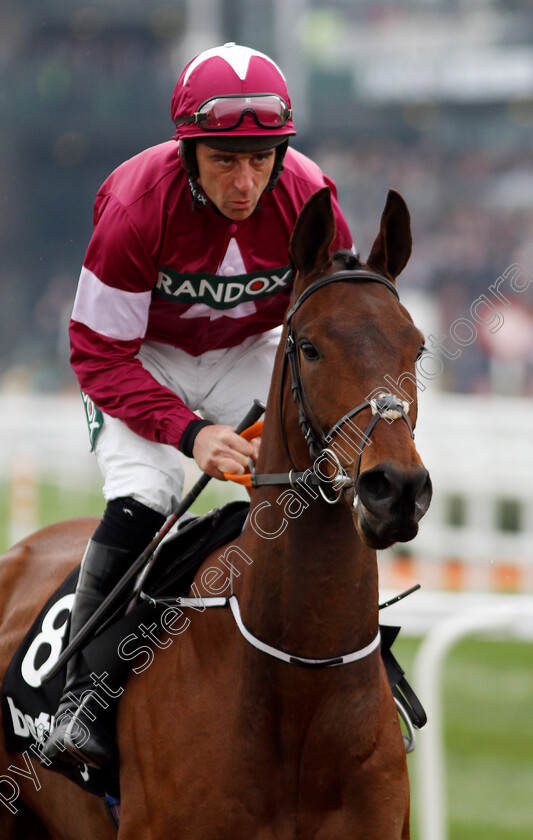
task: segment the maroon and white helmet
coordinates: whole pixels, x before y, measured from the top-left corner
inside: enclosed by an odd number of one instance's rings
[[[199,139],[209,142],[224,137],[244,137],[287,138],[296,133],[292,120],[291,104],[284,75],[274,61],[264,54],[244,46],[230,43],[205,51],[192,60],[185,68],[179,78],[173,93],[171,107],[172,118],[177,128],[176,138],[180,140]],[[278,145],[275,139],[271,146]]]

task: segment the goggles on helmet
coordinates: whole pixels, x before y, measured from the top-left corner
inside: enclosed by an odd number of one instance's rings
[[[209,98],[202,103],[193,115],[177,119],[175,124],[196,123],[202,130],[215,132],[233,130],[241,124],[246,114],[250,114],[260,128],[269,130],[283,127],[292,117],[292,111],[279,95],[270,93],[249,94],[251,95],[233,94]]]

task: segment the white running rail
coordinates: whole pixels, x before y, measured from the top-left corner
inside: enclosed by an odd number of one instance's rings
[[[491,637],[531,639],[533,632],[533,597],[525,596],[501,597],[490,606],[486,605],[471,608],[449,616],[437,624],[430,630],[417,654],[413,682],[428,714],[428,724],[419,734],[416,751],[418,784],[420,835],[425,840],[447,840],[448,833],[442,690],[443,671],[446,657],[454,645],[469,635],[487,634]]]

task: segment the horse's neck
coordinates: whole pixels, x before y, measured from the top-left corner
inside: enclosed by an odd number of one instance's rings
[[[320,497],[315,499],[317,488],[312,488],[312,494],[301,489],[297,494],[286,485],[257,489],[252,498],[252,512],[260,503],[265,503],[247,529],[245,537],[246,550],[252,561],[238,587],[243,616],[254,632],[270,643],[300,655],[314,657],[338,655],[368,644],[377,631],[377,568],[375,552],[362,543],[356,532],[350,510],[343,504],[329,505]],[[257,473],[289,472],[290,466],[273,426],[270,422],[265,427]],[[286,507],[291,500],[290,516]]]

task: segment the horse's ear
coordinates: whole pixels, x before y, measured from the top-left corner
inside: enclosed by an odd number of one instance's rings
[[[367,263],[371,267],[396,278],[401,272],[407,263],[411,254],[412,242],[410,216],[406,203],[400,194],[393,190],[389,190],[385,207],[381,218],[380,231],[372,247]]]
[[[324,187],[313,194],[305,203],[297,219],[290,242],[290,254],[296,269],[304,276],[316,271],[327,267],[330,263],[329,249],[335,234],[335,223],[329,187]]]

